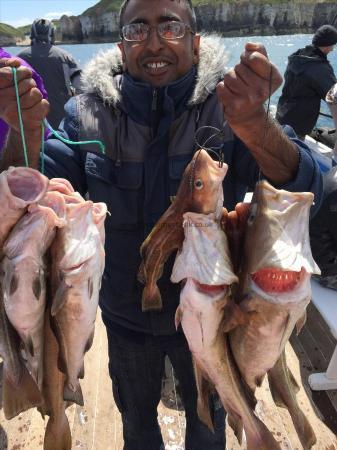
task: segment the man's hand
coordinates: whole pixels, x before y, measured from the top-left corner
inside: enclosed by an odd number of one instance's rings
[[[20,62],[14,58],[4,58],[0,60],[0,117],[12,128],[18,132],[20,131],[16,97],[13,76],[11,68],[16,66],[17,74],[18,88],[20,99],[22,117],[25,130],[28,134],[41,130],[41,122],[47,115],[49,108],[49,103],[43,99],[41,92],[37,87],[30,70],[26,67],[20,66]]]
[[[262,44],[254,43],[247,43],[240,62],[224,76],[224,80],[217,85],[217,93],[224,110],[224,116],[233,131],[245,144],[252,154],[264,175],[272,182],[277,185],[281,185],[294,179],[297,173],[299,164],[299,155],[296,145],[288,139],[281,129],[267,114],[264,107],[264,103],[268,98],[282,83],[282,78],[278,70],[268,59],[266,51]]]
[[[10,130],[6,146],[3,151],[1,165],[1,171],[11,165],[19,165],[23,164],[23,153],[16,96],[13,75],[11,67],[16,67],[19,97],[20,99],[21,112],[30,162],[32,166],[37,167],[42,136],[42,130],[41,123],[48,113],[49,107],[48,101],[44,99],[33,78],[31,70],[23,66],[20,66],[20,61],[14,58],[4,58],[0,60],[0,118],[4,120],[9,126]]]
[[[225,117],[233,128],[241,123],[243,125],[248,121],[264,114],[263,104],[268,98],[282,83],[282,77],[276,67],[268,60],[267,53],[263,45],[258,43],[247,43],[244,51],[241,55],[239,64],[225,74],[223,81],[218,84],[217,89],[218,97],[223,106]]]

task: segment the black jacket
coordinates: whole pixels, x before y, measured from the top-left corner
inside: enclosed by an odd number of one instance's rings
[[[311,132],[318,118],[321,99],[325,99],[326,94],[336,81],[333,69],[328,60],[326,55],[311,44],[289,56],[287,68],[285,74],[285,81],[281,96],[278,103],[276,119],[282,124],[286,124],[292,126],[298,135],[302,136]]]

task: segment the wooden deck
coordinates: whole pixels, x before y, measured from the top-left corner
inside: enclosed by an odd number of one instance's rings
[[[290,368],[301,387],[298,397],[300,405],[312,424],[317,436],[318,441],[313,450],[337,450],[337,391],[321,392],[312,392],[307,383],[309,373],[325,370],[336,343],[314,305],[308,307],[308,320],[299,337],[293,336],[287,347],[287,360]],[[98,314],[94,344],[86,358],[86,375],[81,384],[85,400],[85,407],[71,406],[67,412],[72,432],[74,450],[123,450],[122,428],[119,413],[113,401],[107,367],[107,344],[105,330]],[[31,410],[10,421],[5,420],[2,411],[0,411],[0,450],[42,450],[45,422],[36,410]],[[295,432],[288,412],[275,406],[271,398],[267,381],[260,387],[257,393],[258,400],[257,412],[281,444],[282,450],[303,450]],[[164,439],[166,445],[165,450],[184,450],[184,413],[169,409],[160,404],[158,411]],[[246,448],[239,446],[231,430],[227,428],[227,450],[237,450]]]

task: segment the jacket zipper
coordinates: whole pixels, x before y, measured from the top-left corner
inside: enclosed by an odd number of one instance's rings
[[[154,130],[156,119],[155,114],[156,116],[158,97],[158,93],[157,89],[154,89],[152,95],[151,114],[151,134],[152,140],[154,137]]]

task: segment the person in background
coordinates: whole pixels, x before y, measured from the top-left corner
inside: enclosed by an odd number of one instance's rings
[[[332,86],[332,87],[327,94],[325,99],[329,107],[334,124],[335,132],[334,131],[335,140],[332,159],[333,157],[333,164],[336,165],[337,163],[337,83]]]
[[[183,173],[198,147],[195,142],[196,131],[207,125],[221,130],[222,136],[214,139],[212,145],[223,148],[224,160],[229,167],[224,183],[224,206],[231,210],[243,199],[248,187],[260,179],[261,173],[276,187],[294,191],[312,191],[315,195],[315,207],[319,207],[321,195],[321,174],[318,166],[305,144],[296,139],[290,139],[282,129],[265,111],[264,102],[281,84],[282,78],[277,69],[269,60],[262,44],[246,43],[238,65],[226,73],[226,50],[221,40],[196,33],[196,19],[191,0],[124,0],[120,10],[120,26],[121,40],[118,45],[94,57],[84,72],[85,92],[71,99],[66,106],[66,116],[59,129],[63,137],[76,141],[99,139],[107,145],[105,156],[93,145],[84,143],[79,145],[66,144],[52,136],[45,144],[45,172],[48,177],[64,177],[71,182],[75,190],[83,194],[89,193],[91,200],[106,202],[110,214],[106,221],[106,261],[100,294],[100,305],[108,336],[109,368],[114,398],[123,422],[124,450],[165,450],[159,425],[157,408],[161,395],[161,383],[167,354],[172,364],[179,384],[186,415],[185,450],[221,450],[225,449],[224,415],[216,397],[210,403],[215,433],[211,432],[199,419],[197,413],[197,393],[190,351],[181,329],[176,330],[174,316],[179,303],[180,287],[170,282],[174,256],[168,260],[158,284],[162,295],[163,309],[158,312],[141,312],[142,285],[137,279],[140,262],[140,245],[169,205],[171,196],[175,196]],[[20,155],[8,148],[2,161],[3,167],[20,163]],[[39,141],[30,141],[30,161],[36,168],[39,164]]]
[[[48,106],[48,96],[42,79],[38,73],[25,61],[10,54],[0,47],[0,154],[7,140],[10,128],[13,123],[12,118],[17,117],[16,100],[15,92],[12,87],[13,83],[12,72],[11,67],[17,68],[18,85],[20,97],[20,102],[23,108],[24,126],[27,125],[28,117],[25,121],[25,116],[34,110],[34,102],[38,103],[45,99],[43,103],[46,109]],[[46,132],[46,137],[50,134]],[[16,132],[19,132],[18,127]]]
[[[66,51],[54,45],[54,29],[53,25],[49,20],[43,19],[36,19],[33,23],[31,29],[31,46],[23,50],[17,55],[29,63],[42,77],[47,90],[50,104],[50,111],[47,118],[52,127],[57,129],[64,115],[64,105],[72,96],[80,92],[80,79],[81,71],[73,57]]]
[[[328,53],[332,52],[337,41],[337,29],[330,25],[322,25],[315,33],[312,40],[312,44],[298,50],[289,56],[282,93],[278,101],[276,118],[281,125],[290,125],[295,131],[299,138],[303,140],[306,134],[311,132],[317,121],[320,110],[320,103],[322,99],[324,100],[328,91],[337,81],[332,67],[327,58]]]

